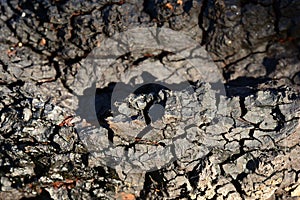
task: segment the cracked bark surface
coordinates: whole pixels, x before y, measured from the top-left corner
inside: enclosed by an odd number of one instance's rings
[[[300,6],[297,0],[265,1],[217,0],[159,1],[155,0],[101,1],[4,1],[0,3],[1,8],[0,21],[0,71],[0,141],[1,145],[0,180],[0,199],[219,199],[300,199],[299,169],[300,135],[299,117],[300,109],[299,103],[300,69],[299,54]],[[90,79],[89,74],[79,73],[82,68],[89,68],[87,57],[95,48],[104,47],[102,41],[117,34],[138,27],[164,27],[185,34],[202,45],[209,53],[220,70],[227,93],[215,99],[213,87],[197,81],[194,72],[187,76],[191,87],[175,91],[154,87],[155,92],[139,92],[128,96],[116,108],[120,113],[111,117],[109,100],[119,77],[136,69],[140,74],[146,62],[156,63],[152,66],[160,66],[177,57],[156,49],[151,52],[134,52],[118,59],[119,63],[104,69],[106,76],[96,87],[96,102],[77,97],[76,87],[78,76],[85,80]],[[105,139],[90,140],[93,145],[109,140],[123,148],[139,150],[139,152],[153,152],[175,142],[168,139],[185,134],[184,138],[177,143],[183,146],[184,152],[172,159],[157,170],[131,173],[132,167],[114,168],[103,163],[99,154],[90,152],[85,140],[72,125],[72,121],[61,123],[69,116],[77,115],[72,106],[75,102],[87,109],[96,104],[97,117],[101,124],[96,129],[105,132]],[[164,106],[163,120],[155,120],[150,112],[154,104]],[[95,131],[96,122],[84,115],[83,129],[92,135]],[[149,134],[139,135],[139,130],[150,125],[163,133],[158,136]],[[122,118],[123,113],[132,115],[137,125],[132,125]],[[173,111],[185,113],[188,120],[184,123],[175,120],[180,114]],[[175,105],[189,105],[193,110],[178,110]],[[214,101],[225,103],[226,107],[214,107]],[[134,133],[124,136],[124,132]],[[109,54],[117,53],[113,49]]]

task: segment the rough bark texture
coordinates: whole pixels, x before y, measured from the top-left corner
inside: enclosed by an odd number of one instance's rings
[[[81,1],[51,0],[10,0],[1,0],[0,5],[0,145],[0,199],[225,199],[300,199],[300,104],[300,2],[296,0],[255,0],[251,1],[235,0],[124,0]],[[157,49],[156,43],[145,51],[130,51],[125,54],[105,41],[120,33],[139,28],[158,28],[172,30],[184,35],[182,44],[188,43],[187,38],[207,51],[217,66],[226,92],[221,94],[215,84],[205,82],[181,57],[185,51],[176,54],[168,49]],[[131,83],[133,77],[137,77],[139,89],[114,97],[114,89],[125,87],[121,83]],[[105,75],[93,84],[91,80],[94,64],[90,62],[91,56],[102,65],[100,72]],[[157,80],[166,82],[164,86],[151,84],[144,87],[139,77],[149,76],[148,72],[153,72]],[[99,49],[107,50],[106,59],[95,57]],[[112,157],[125,160],[113,163]],[[103,67],[105,60],[112,60],[109,65]],[[148,156],[157,153],[154,160]]]

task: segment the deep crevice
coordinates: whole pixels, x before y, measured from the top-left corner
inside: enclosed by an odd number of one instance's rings
[[[204,45],[208,43],[208,30],[205,29],[204,24],[204,17],[206,12],[207,12],[209,0],[203,0],[202,6],[200,10],[200,13],[198,19],[198,24],[200,28],[202,31],[202,36],[201,45]]]
[[[247,109],[245,105],[245,98],[244,97],[240,97],[239,100],[241,112],[241,116],[240,117],[242,118],[246,115],[247,111]]]
[[[280,34],[279,25],[281,14],[280,8],[281,0],[273,0],[273,1],[272,5],[275,16],[274,25],[274,31],[278,34]]]

